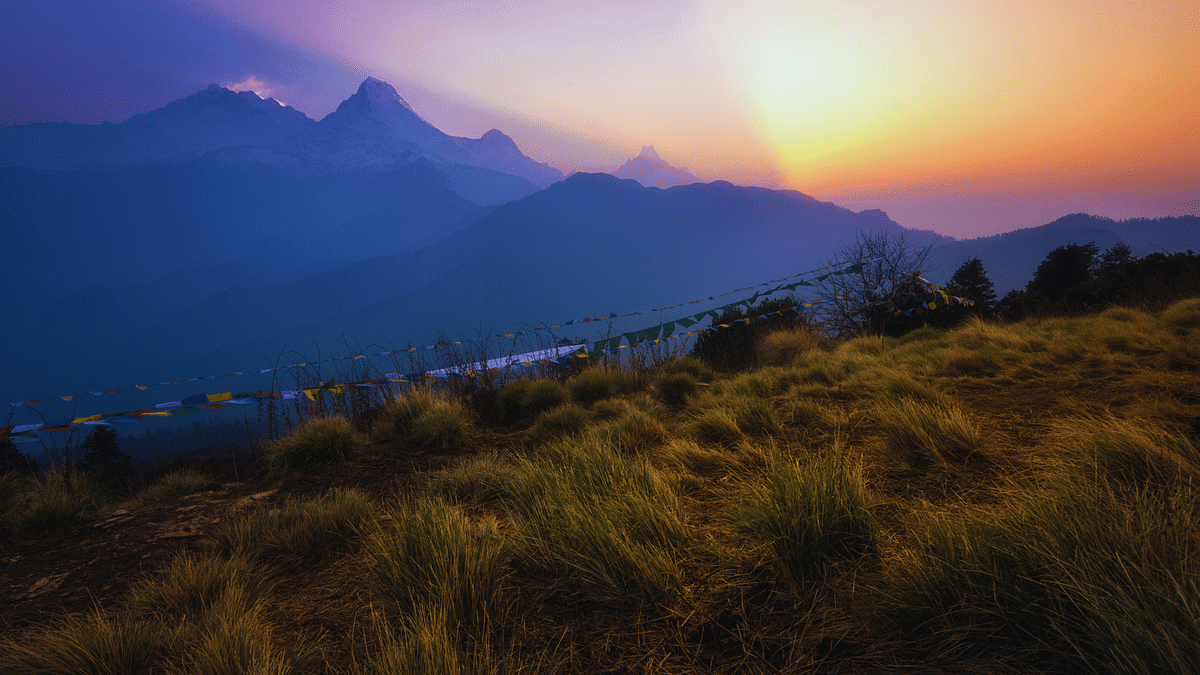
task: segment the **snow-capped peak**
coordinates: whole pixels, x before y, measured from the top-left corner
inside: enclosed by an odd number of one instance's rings
[[[643,146],[638,156],[641,157],[658,161],[662,161],[660,157],[657,153],[653,146]]]
[[[387,106],[398,104],[405,109],[412,112],[411,108],[391,85],[381,80],[368,76],[361,84],[357,91],[357,95],[366,99],[373,107],[377,105]]]

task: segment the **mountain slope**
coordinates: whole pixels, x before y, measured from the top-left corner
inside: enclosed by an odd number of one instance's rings
[[[196,157],[223,147],[247,145],[269,145],[283,142],[311,129],[316,123],[302,113],[271,98],[261,99],[252,92],[236,92],[211,84],[207,89],[153,111],[132,116],[119,124],[88,125],[65,123],[41,123],[0,128],[0,166],[17,166],[41,169],[63,169],[95,165],[123,166]]]

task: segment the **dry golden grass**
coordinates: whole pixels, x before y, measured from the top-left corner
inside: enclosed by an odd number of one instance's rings
[[[924,328],[897,339],[869,337],[829,346],[797,332],[769,336],[760,356],[769,367],[719,376],[693,358],[669,361],[655,373],[587,370],[576,381],[521,384],[506,396],[507,425],[477,426],[461,451],[407,455],[414,421],[443,402],[430,397],[396,410],[368,459],[382,463],[352,473],[358,459],[347,459],[339,481],[361,481],[385,508],[360,496],[354,508],[294,497],[277,509],[232,516],[210,534],[219,549],[252,559],[269,582],[236,609],[238,575],[196,558],[150,576],[119,611],[36,630],[0,648],[3,672],[66,672],[50,654],[88,650],[104,659],[196,671],[181,655],[182,643],[209,659],[256,650],[266,660],[233,659],[263,671],[317,661],[333,672],[647,672],[1186,672],[1200,647],[1200,522],[1199,380],[1200,301],[1185,301],[1160,313],[1118,308],[1090,317],[1044,319],[1009,325],[972,321],[952,332]],[[222,615],[211,620],[163,621],[163,606],[177,616]],[[675,398],[662,392],[667,377],[688,383]],[[324,628],[318,655],[302,646]]]

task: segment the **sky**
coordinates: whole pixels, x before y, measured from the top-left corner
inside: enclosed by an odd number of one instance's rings
[[[390,82],[423,118],[451,135],[478,137],[493,127],[508,133],[526,154],[565,171],[610,171],[651,144],[665,160],[708,180],[787,187],[856,210],[880,208],[901,224],[965,238],[1042,225],[1068,213],[1084,212],[1116,218],[1200,214],[1200,2],[973,2],[966,0],[859,1],[579,0],[255,0],[4,0],[0,19],[0,125],[40,122],[115,123],[217,84],[274,97],[320,120],[370,75]]]

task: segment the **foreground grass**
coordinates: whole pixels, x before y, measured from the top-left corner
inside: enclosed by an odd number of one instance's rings
[[[105,611],[46,625],[0,644],[0,672],[321,672],[355,673],[628,672],[1195,672],[1194,655],[1200,652],[1200,442],[1193,429],[1200,405],[1192,354],[1200,335],[1200,302],[1190,301],[1156,314],[1119,308],[1096,316],[1002,325],[974,322],[949,333],[924,328],[898,339],[862,338],[837,345],[796,330],[768,337],[757,370],[717,375],[693,358],[672,360],[648,374],[595,367],[568,381],[519,382],[498,397],[504,421],[487,427],[458,402],[427,392],[396,399],[384,407],[369,435],[304,429],[271,450],[275,469],[306,489],[258,510],[229,515],[209,531],[210,555],[184,556],[140,579],[123,602]],[[84,485],[63,476],[44,484],[3,477],[20,494],[3,503],[11,519],[29,519],[35,493],[47,504],[30,531],[45,536],[86,521],[96,507]],[[314,623],[328,632],[313,640]]]

